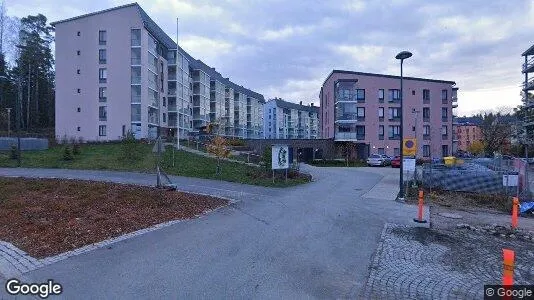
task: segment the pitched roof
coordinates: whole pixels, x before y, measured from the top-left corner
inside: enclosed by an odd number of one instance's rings
[[[383,74],[371,73],[353,71],[341,70],[336,70],[334,69],[327,77],[324,82],[323,84],[335,73],[348,74],[364,76],[371,76],[389,78],[400,79],[400,76]],[[432,79],[413,77],[409,77],[403,76],[403,79],[408,80],[412,80],[429,82],[442,83],[450,84],[452,85],[456,85],[456,82],[452,81],[449,81]]]
[[[296,103],[287,101],[277,98],[269,100],[270,101],[275,101],[277,107],[281,107],[282,108],[299,110],[317,113],[319,112],[319,107],[315,106],[309,106],[303,105]]]

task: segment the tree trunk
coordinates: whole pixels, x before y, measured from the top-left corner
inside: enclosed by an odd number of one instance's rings
[[[30,88],[31,84],[31,64],[29,64],[28,69],[28,76],[27,91],[28,91],[26,107],[26,130],[28,133],[30,126],[30,98],[31,92]]]

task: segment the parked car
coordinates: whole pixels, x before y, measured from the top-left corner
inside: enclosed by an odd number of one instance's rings
[[[384,154],[382,155],[380,155],[384,158],[385,162],[385,165],[391,165],[391,162],[392,158]]]
[[[394,168],[400,168],[401,163],[401,159],[400,156],[395,156],[391,161],[391,167]]]
[[[388,163],[389,159],[387,159],[382,155],[377,154],[373,154],[368,157],[367,162],[368,166],[386,166]]]

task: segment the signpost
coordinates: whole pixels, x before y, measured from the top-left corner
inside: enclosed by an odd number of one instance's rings
[[[286,180],[287,182],[287,174],[289,166],[289,149],[288,145],[272,145],[272,164],[273,184],[274,182],[274,174],[275,170],[284,169],[285,169]]]

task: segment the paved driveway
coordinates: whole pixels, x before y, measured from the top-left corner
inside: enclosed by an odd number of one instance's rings
[[[362,168],[319,168],[304,166],[307,171],[313,173],[315,181],[307,185],[284,189],[262,188],[208,180],[173,177],[181,189],[231,197],[239,200],[229,206],[201,218],[187,221],[114,244],[110,247],[97,250],[68,259],[25,274],[27,280],[37,282],[51,278],[63,285],[65,298],[113,298],[117,299],[148,298],[356,298],[365,284],[371,257],[377,246],[385,222],[412,224],[415,208],[389,200],[364,197],[367,192],[379,185],[384,177],[380,172],[396,172],[383,170],[379,172]],[[13,169],[0,169],[0,175],[96,179],[143,184],[154,184],[154,176],[143,174],[95,171]]]

